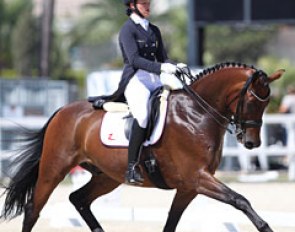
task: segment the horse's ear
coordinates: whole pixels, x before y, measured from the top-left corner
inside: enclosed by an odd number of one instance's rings
[[[278,79],[284,74],[285,70],[284,69],[280,69],[278,70],[272,74],[268,77],[268,82],[270,83]]]

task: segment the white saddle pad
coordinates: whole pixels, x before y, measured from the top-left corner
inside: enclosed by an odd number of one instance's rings
[[[126,117],[130,114],[129,111],[120,112],[116,111],[114,112],[108,112],[104,115],[101,128],[100,135],[102,143],[108,146],[128,147],[129,143],[128,139],[125,134]],[[153,132],[149,140],[145,141],[144,144],[146,146],[154,144],[160,139],[164,127],[167,111],[167,100],[169,92],[162,94],[160,106],[160,114],[158,120],[156,124]]]

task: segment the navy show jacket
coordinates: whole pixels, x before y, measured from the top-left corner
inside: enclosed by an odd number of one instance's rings
[[[160,75],[161,71],[161,63],[165,62],[169,62],[166,51],[164,48],[162,39],[160,31],[156,26],[150,23],[147,32],[140,24],[136,24],[133,20],[129,18],[125,23],[121,29],[119,36],[119,43],[123,58],[124,64],[122,79],[126,78],[128,79],[132,77],[138,69],[142,69]]]
[[[134,75],[138,69],[142,69],[147,71],[153,73],[160,75],[161,71],[161,63],[167,62],[174,63],[168,59],[166,51],[163,44],[161,33],[158,27],[150,23],[147,32],[140,24],[136,24],[130,17],[124,24],[121,29],[119,35],[119,45],[123,56],[124,66],[122,76],[118,88],[112,95],[95,97],[89,101],[94,101],[97,99],[102,99],[105,101],[117,101],[122,102],[126,101],[124,94],[125,89],[130,80]]]

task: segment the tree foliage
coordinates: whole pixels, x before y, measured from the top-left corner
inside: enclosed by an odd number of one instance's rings
[[[13,66],[13,60],[11,50],[12,42],[11,38],[12,30],[20,17],[22,11],[25,9],[28,2],[27,1],[19,0],[9,0],[11,1],[0,0],[0,73],[5,68],[11,69]]]
[[[69,34],[70,39],[72,47],[83,44],[95,44],[105,42],[110,40],[119,30],[123,23],[127,18],[124,12],[124,6],[121,1],[115,0],[110,0],[106,1],[100,0],[96,0],[94,1],[83,5],[81,17],[77,19],[75,25]]]
[[[0,71],[5,69],[5,74],[9,73],[6,70],[16,70],[12,72],[9,72],[21,77],[34,76],[39,76],[41,40],[41,18],[34,16],[32,12],[33,8],[32,0],[8,0],[10,1],[0,0]],[[67,47],[63,46],[63,41],[65,37],[63,36],[54,28],[53,37],[53,41],[50,53],[50,64],[52,68],[50,71],[50,77],[54,79],[59,79],[66,78],[67,74],[73,72],[68,72],[69,66],[69,60],[67,54],[68,52]]]
[[[222,62],[228,60],[234,61],[238,61],[244,63],[249,63],[256,64],[258,59],[265,54],[265,46],[267,42],[271,40],[275,34],[276,28],[274,27],[257,27],[249,26],[247,27],[239,25],[235,26],[229,26],[213,25],[206,28],[205,43],[205,53],[204,58],[207,65],[209,64]]]
[[[165,13],[160,15],[157,15],[152,18],[159,27],[162,32],[162,35],[164,39],[164,43],[167,49],[168,53],[170,59],[180,62],[187,63],[187,40],[188,42],[187,33],[187,14],[185,6],[180,6],[182,7],[173,8]]]
[[[291,60],[278,58],[271,56],[263,56],[257,61],[257,66],[265,71],[269,75],[276,71],[280,69],[284,69],[285,71],[282,78],[275,82],[271,85],[272,89],[272,99],[269,104],[268,108],[268,112],[271,113],[277,113],[283,96],[287,94],[287,87],[291,86],[295,87],[295,78],[294,80],[295,72],[295,68],[290,61]]]
[[[21,12],[17,21],[12,31],[12,41],[11,52],[13,57],[13,61],[14,67],[21,76],[32,76],[34,69],[36,72],[37,66],[38,68],[39,52],[40,36],[38,35],[37,20],[33,17],[32,12],[32,4],[27,4],[25,9]]]
[[[295,84],[294,80],[295,70],[289,60],[276,58],[276,57],[267,55],[266,47],[269,42],[274,39],[277,34],[277,26],[253,26],[249,27],[241,26],[224,26],[216,25],[214,26],[210,26],[206,29],[205,48],[205,63],[208,65],[225,61],[235,61],[250,64],[252,64],[270,74],[279,69],[286,69],[286,72],[283,77],[272,86],[273,90],[272,93],[273,98],[268,107],[268,112],[278,112],[278,108],[281,100],[285,93],[286,87],[291,84]]]
[[[103,1],[101,0],[96,0],[95,2],[84,5],[83,10],[83,17],[78,20],[76,25],[69,35],[72,41],[71,45],[72,47],[86,45],[102,44],[111,41],[118,33],[122,25],[127,19],[125,12],[125,7],[122,3],[122,1],[114,0]],[[165,13],[160,15],[152,15],[151,21],[160,27],[168,53],[170,58],[182,62],[186,62],[186,49],[187,39],[186,35],[187,25],[186,27],[187,16],[184,5],[183,7],[172,9]],[[112,63],[117,62],[118,57],[114,57]],[[117,41],[113,42],[117,44]]]
[[[295,68],[293,64],[287,59],[282,59],[274,57],[266,56],[262,56],[258,61],[258,66],[262,68],[266,73],[270,74],[276,71],[276,70],[283,69],[285,70],[284,76],[274,83],[275,88],[279,90],[278,92],[278,96],[282,97],[285,93],[286,95],[286,90],[288,86],[294,86],[295,88],[295,78],[294,80],[295,74]]]

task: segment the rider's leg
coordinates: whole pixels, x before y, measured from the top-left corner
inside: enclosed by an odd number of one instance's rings
[[[146,133],[147,120],[148,110],[148,103],[150,95],[150,91],[136,78],[132,78],[126,88],[125,92],[125,96],[132,114],[135,119],[133,123],[132,128],[131,135],[129,140],[128,159],[128,168],[126,174],[126,183],[133,184],[141,184],[143,181],[142,175],[138,166],[139,162],[139,157],[142,145],[145,139]]]
[[[131,134],[129,141],[128,156],[128,168],[127,170],[125,179],[126,183],[133,184],[141,184],[144,180],[141,173],[140,169],[138,165],[139,163],[139,159],[141,151],[142,143],[144,142],[146,134],[146,129],[139,126],[139,125],[136,119],[133,122]]]

